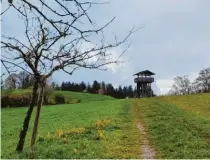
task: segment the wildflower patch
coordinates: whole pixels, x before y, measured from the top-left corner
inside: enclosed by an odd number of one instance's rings
[[[95,128],[99,130],[104,128],[106,126],[112,121],[110,120],[98,120],[95,124]]]

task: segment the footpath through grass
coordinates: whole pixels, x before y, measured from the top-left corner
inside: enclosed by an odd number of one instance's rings
[[[161,97],[158,98],[142,99],[133,101],[133,106],[147,129],[149,138],[151,142],[155,147],[157,151],[159,159],[160,158],[174,159],[179,158],[197,158],[201,159],[206,158],[210,158],[210,119],[204,116],[208,115],[202,111],[206,108],[210,107],[204,106],[201,105],[206,102],[200,101],[201,104],[195,110],[192,105],[192,110],[191,112],[188,104],[187,107],[183,107],[187,105],[176,105],[174,101],[170,102],[168,97],[168,99]],[[197,115],[195,111],[200,111],[201,114]],[[185,97],[185,104],[189,100]],[[189,101],[191,104],[191,97]],[[184,102],[180,101],[183,104]]]
[[[106,101],[97,101],[78,104],[61,105],[53,106],[47,106],[42,108],[38,133],[37,142],[34,155],[33,156],[29,154],[29,144],[32,127],[32,123],[34,119],[34,113],[33,115],[26,141],[26,145],[22,154],[15,153],[15,149],[18,139],[19,132],[27,108],[14,108],[2,109],[2,121],[1,140],[2,158],[23,158],[27,159],[30,158],[55,159],[84,158],[139,158],[139,135],[132,117],[131,107],[127,101],[123,100],[110,100]]]

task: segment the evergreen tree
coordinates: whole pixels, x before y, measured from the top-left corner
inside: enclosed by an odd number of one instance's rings
[[[63,89],[64,91],[64,82],[62,82],[60,87],[62,91]]]
[[[111,85],[113,84],[108,83],[106,86],[107,91],[107,95],[113,96],[115,94],[115,90],[113,86]]]
[[[107,90],[106,85],[104,81],[102,81],[101,84],[102,89],[104,90],[104,94],[106,95],[107,94]]]
[[[129,85],[128,88],[128,95],[129,97],[133,97],[133,89],[131,85]]]
[[[112,94],[113,97],[115,98],[119,98],[118,88],[114,88],[114,90]]]
[[[111,83],[106,84],[103,80],[100,84],[99,82],[95,80],[95,82],[94,80],[91,86],[89,82],[87,85],[82,81],[81,83],[67,82],[62,82],[61,87],[60,87],[62,90],[66,90],[78,92],[87,92],[96,94],[100,89],[103,89],[103,94],[105,94],[111,96],[115,98],[120,98],[118,99],[126,98],[127,96],[131,98],[134,96],[134,91],[131,85],[122,87],[120,84],[119,87],[116,88],[115,89]],[[57,88],[59,89],[59,87],[56,87]]]
[[[123,92],[124,98],[126,98],[128,93],[127,94],[128,90],[127,86],[124,86],[123,88]]]
[[[67,90],[72,91],[74,91],[74,83],[69,82],[65,84],[67,85],[66,86]]]
[[[74,88],[75,93],[76,92],[80,92],[80,87],[78,83],[75,83]]]
[[[101,85],[104,90],[106,87],[106,85],[104,81],[103,82],[102,80]]]
[[[100,88],[100,82],[99,84],[96,80],[93,82],[92,89],[92,93],[97,93],[97,92]]]
[[[91,83],[88,83],[87,88],[87,92],[91,93],[92,92],[92,88],[90,84]]]
[[[119,85],[118,90],[118,98],[121,98],[119,99],[124,98],[123,90],[121,86],[122,85]]]
[[[79,88],[80,92],[82,92],[87,88],[85,83],[83,81],[79,84]]]
[[[69,90],[71,91],[75,91],[75,83],[73,82],[71,83],[69,83]]]

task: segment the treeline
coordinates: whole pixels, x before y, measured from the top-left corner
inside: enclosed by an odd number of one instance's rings
[[[135,90],[133,89],[131,85],[127,86],[122,86],[114,87],[111,83],[99,82],[95,80],[92,84],[88,83],[80,82],[82,83],[68,82],[64,82],[60,85],[55,83],[52,79],[48,79],[47,86],[56,90],[68,91],[81,92],[86,92],[96,94],[102,94],[111,96],[115,98],[123,98],[130,97],[130,98],[134,97]],[[34,77],[26,72],[22,71],[24,72],[10,74],[4,81],[1,81],[1,89],[11,90],[18,89],[26,89],[31,88],[34,82]]]
[[[92,84],[88,83],[87,84],[83,82],[79,83],[69,82],[63,82],[60,86],[56,85],[55,84],[55,89],[65,91],[83,92],[86,92],[96,94],[102,94],[111,96],[115,98],[120,98],[118,99],[129,97],[134,97],[134,93],[135,91],[132,87],[131,85],[127,86],[123,86],[119,85],[116,89],[111,83],[99,82],[95,80]]]
[[[190,81],[189,77],[187,75],[183,76],[178,76],[174,78],[174,83],[168,94],[171,95],[184,95],[198,93],[205,93],[210,92],[210,67],[208,68],[202,69],[199,73],[197,78],[194,81]]]

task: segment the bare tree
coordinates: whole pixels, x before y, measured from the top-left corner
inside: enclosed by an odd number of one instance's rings
[[[195,79],[195,81],[191,83],[191,93],[199,93],[203,92],[203,88]]]
[[[4,84],[5,89],[25,89],[33,85],[34,81],[34,77],[30,74],[26,73],[28,72],[22,71],[21,72],[16,74],[17,73],[12,73],[8,75],[8,76],[4,81],[2,78],[2,84]]]
[[[18,84],[18,78],[17,74],[13,73],[11,74],[5,79],[4,84],[5,89],[12,90],[17,88]]]
[[[111,49],[119,46],[126,42],[129,37],[134,31],[133,28],[120,42],[114,34],[112,42],[106,42],[103,32],[106,27],[114,21],[114,18],[100,27],[95,24],[89,15],[88,12],[92,5],[99,4],[88,1],[84,1],[80,2],[76,0],[54,0],[50,1],[40,0],[33,1],[25,0],[19,0],[15,1],[9,0],[10,6],[15,12],[12,14],[18,14],[20,18],[20,23],[25,24],[24,31],[25,38],[23,41],[21,38],[10,35],[2,35],[1,45],[2,43],[2,53],[1,62],[9,74],[17,70],[22,70],[33,76],[35,80],[33,87],[31,103],[26,114],[20,134],[18,144],[16,148],[17,151],[22,152],[32,112],[36,101],[37,95],[38,87],[41,86],[36,114],[31,141],[31,150],[33,150],[37,133],[39,117],[42,104],[44,89],[47,80],[56,71],[61,70],[70,75],[79,68],[97,69],[106,70],[105,66],[110,64],[119,62],[122,55],[127,49],[129,46],[115,59],[113,59],[113,55]],[[95,36],[97,41],[92,40]],[[2,15],[5,16],[7,12]]]
[[[168,93],[168,95],[179,95],[180,93],[179,89],[178,89],[177,85],[175,85],[173,84]]]
[[[179,95],[179,94],[183,95],[190,94],[191,90],[191,84],[189,79],[188,76],[186,76],[186,75],[182,77],[178,76],[174,78],[174,83],[172,87],[169,92],[170,95]]]
[[[197,87],[202,88],[200,89],[204,92],[210,92],[210,67],[205,69],[204,69],[199,72],[199,75],[197,79],[196,77],[196,82],[195,82],[197,86]]]
[[[4,82],[1,76],[1,90],[3,90],[5,86],[4,87]]]
[[[33,85],[34,81],[34,79],[32,75],[27,73],[28,72],[22,71],[18,74],[17,73],[18,81],[19,85],[18,88],[23,89],[25,89]]]

